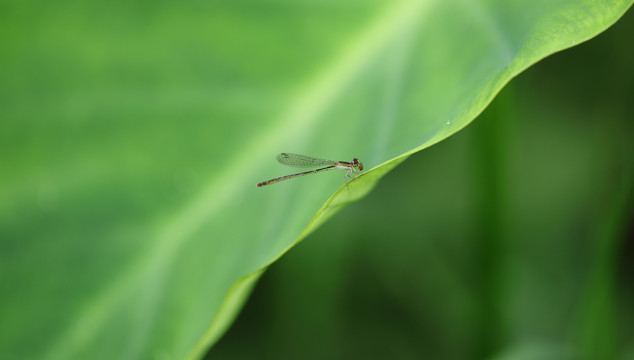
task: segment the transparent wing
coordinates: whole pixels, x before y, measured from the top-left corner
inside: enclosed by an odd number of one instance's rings
[[[291,153],[280,153],[277,157],[278,162],[282,164],[290,167],[301,168],[306,168],[333,165],[337,162],[331,160],[315,158],[309,156]]]

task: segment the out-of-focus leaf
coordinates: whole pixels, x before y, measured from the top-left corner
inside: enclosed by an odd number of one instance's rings
[[[0,353],[11,358],[119,358],[196,358],[223,333],[263,269],[346,203],[366,195],[380,177],[412,153],[444,139],[468,124],[511,78],[545,56],[588,39],[615,23],[632,1],[399,1],[359,2],[187,2],[156,4],[128,3],[22,2],[2,5],[0,71],[0,292]],[[274,155],[284,150],[339,160],[359,157],[371,171],[342,187],[343,174],[320,174],[258,189],[254,183],[286,173],[275,162]]]

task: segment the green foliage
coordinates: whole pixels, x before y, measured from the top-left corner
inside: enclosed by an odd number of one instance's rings
[[[410,1],[360,2],[187,2],[152,4],[130,3],[22,2],[2,5],[0,71],[0,293],[0,352],[6,357],[60,359],[197,358],[223,333],[262,271],[291,246],[348,203],[366,195],[383,175],[411,154],[444,139],[467,125],[511,78],[545,56],[588,39],[610,26],[626,11],[631,1],[536,1],[523,3],[502,1]],[[341,160],[359,157],[370,170],[344,187],[342,175],[322,174],[257,189],[254,184],[287,171],[276,165],[273,157],[282,150]]]
[[[533,359],[631,359],[634,354],[634,287],[633,255],[634,243],[634,121],[634,48],[626,46],[634,32],[634,12],[630,12],[614,26],[590,42],[547,58],[513,80],[471,125],[445,141],[413,156],[383,178],[371,195],[345,209],[271,267],[262,278],[234,326],[210,351],[208,359],[246,359],[255,354],[264,359],[321,359],[325,358],[474,359],[511,360]]]

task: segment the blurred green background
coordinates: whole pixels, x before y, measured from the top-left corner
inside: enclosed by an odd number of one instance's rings
[[[546,58],[512,81],[477,119],[464,130],[437,145],[416,154],[386,176],[369,196],[351,205],[280,259],[265,273],[235,324],[208,354],[207,359],[287,358],[292,359],[354,358],[375,359],[634,359],[634,204],[633,200],[634,142],[634,14],[631,10],[613,27],[587,43]]]

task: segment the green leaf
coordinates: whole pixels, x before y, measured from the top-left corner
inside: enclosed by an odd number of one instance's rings
[[[381,177],[409,155],[446,138],[471,122],[511,78],[547,55],[591,38],[618,20],[632,1],[410,1],[360,2],[184,2],[159,4],[47,2],[4,4],[0,16],[2,44],[0,82],[0,273],[1,354],[11,358],[67,359],[72,358],[199,358],[229,325],[257,279],[267,266],[346,204],[367,194]],[[288,151],[338,160],[361,159],[369,170],[343,187],[343,174],[319,174],[260,188],[255,183],[288,173],[274,161],[276,153]]]

